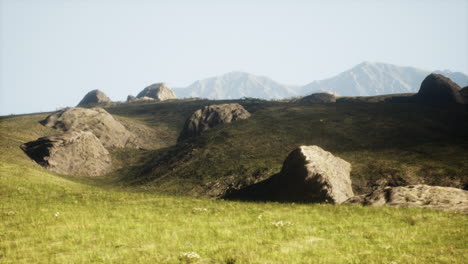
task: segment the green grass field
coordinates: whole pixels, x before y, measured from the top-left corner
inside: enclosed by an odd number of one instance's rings
[[[377,172],[385,173],[391,169],[408,173],[415,171],[419,177],[429,173],[429,180],[448,173],[455,180],[466,180],[466,142],[463,137],[464,128],[450,110],[420,109],[429,116],[420,122],[421,113],[413,112],[411,106],[405,106],[394,115],[390,105],[322,106],[285,106],[276,103],[260,104],[245,105],[254,115],[251,119],[215,129],[198,139],[175,146],[177,132],[166,133],[166,146],[158,150],[121,150],[113,152],[114,162],[120,169],[110,175],[100,178],[76,178],[53,174],[34,163],[18,148],[19,144],[56,132],[38,124],[45,114],[1,118],[0,127],[0,263],[465,263],[468,258],[468,219],[466,215],[439,211],[403,208],[340,206],[321,204],[254,203],[192,198],[209,189],[200,185],[222,177],[236,181],[252,181],[252,177],[241,178],[258,169],[257,179],[276,173],[291,147],[299,143],[320,145],[351,162],[353,166],[353,180],[370,179],[369,167]],[[180,129],[186,116],[203,102],[192,102],[186,105],[170,103],[108,109],[124,119],[136,120],[163,132]],[[159,163],[165,162],[160,170],[165,172],[174,165],[181,166],[161,179],[152,174],[139,174]],[[399,137],[393,137],[407,124],[414,124]],[[174,163],[167,153],[187,159]],[[382,124],[367,122],[365,118],[384,120]],[[380,126],[388,127],[387,134],[378,134]],[[254,132],[261,135],[254,140],[245,140]],[[190,252],[198,254],[199,258],[183,257]],[[239,165],[227,162],[234,157]],[[228,146],[230,151],[221,154]],[[194,151],[197,155],[186,156]],[[171,112],[174,106],[181,107]]]

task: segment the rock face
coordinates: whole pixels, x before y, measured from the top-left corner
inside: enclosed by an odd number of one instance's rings
[[[416,185],[380,188],[367,195],[356,196],[350,199],[345,203],[378,206],[387,205],[385,206],[426,208],[461,212],[468,213],[468,191],[450,187],[445,187],[424,185]]]
[[[216,126],[225,123],[229,123],[241,119],[248,119],[251,115],[245,108],[235,102],[234,104],[225,104],[205,106],[205,107],[194,112],[186,121],[183,129],[179,137],[179,141],[191,137],[197,136],[209,129]]]
[[[468,104],[468,86],[465,87],[460,90],[461,97],[462,96],[464,99],[465,104]]]
[[[112,167],[111,160],[109,153],[104,147],[97,137],[92,132],[72,131],[58,136],[51,136],[43,137],[33,141],[21,145],[21,149],[32,159],[41,165],[54,172],[67,175],[86,176],[97,176],[102,175],[110,171]]]
[[[138,147],[137,139],[136,136],[129,132],[121,123],[116,120],[106,111],[100,108],[93,108],[89,109],[83,108],[71,108],[59,111],[48,116],[48,117],[40,123],[47,127],[51,127],[65,132],[70,131],[91,131],[102,143],[107,148]]]
[[[459,86],[448,78],[440,74],[433,74],[435,73],[429,75],[424,79],[422,83],[419,91],[415,97],[419,102],[430,103],[444,104],[451,103],[464,103],[464,99],[460,93],[460,86]]]
[[[176,96],[172,90],[164,83],[156,83],[147,87],[140,92],[137,96],[137,98],[148,97],[152,98],[158,101],[161,101],[170,99],[174,99],[177,97]]]
[[[83,99],[79,102],[78,106],[84,107],[88,106],[95,106],[101,104],[110,103],[111,101],[111,99],[105,95],[102,91],[98,90],[93,90],[86,94]]]
[[[350,177],[351,165],[347,162],[316,146],[301,146],[290,153],[284,162],[282,169],[280,173],[273,182],[274,189],[276,189],[278,200],[287,201],[326,202],[339,204],[354,196]]]
[[[336,98],[334,94],[326,93],[315,93],[304,97],[299,100],[299,102],[304,103],[334,103],[336,102]]]

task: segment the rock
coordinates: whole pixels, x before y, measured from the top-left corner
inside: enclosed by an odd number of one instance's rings
[[[137,95],[137,98],[147,97],[155,99],[157,101],[161,101],[171,99],[176,99],[176,96],[174,92],[164,83],[156,83],[147,87],[143,90]]]
[[[72,131],[58,136],[51,136],[43,137],[33,141],[21,145],[21,149],[32,159],[42,166],[54,172],[65,175],[86,176],[97,176],[102,175],[108,172],[112,169],[111,159],[109,153],[104,147],[98,138],[92,132]]]
[[[230,123],[237,120],[242,119],[248,119],[251,115],[246,109],[237,103],[232,104],[226,104],[214,105],[206,106],[194,112],[186,121],[182,131],[179,137],[179,141],[187,138],[197,136],[201,134],[205,131],[211,128],[224,123]]]
[[[105,95],[102,91],[98,90],[93,90],[86,94],[83,99],[79,102],[78,106],[85,107],[95,106],[101,104],[106,104],[111,102],[111,99]]]
[[[460,90],[460,93],[464,100],[465,104],[468,104],[468,86],[465,87]]]
[[[460,93],[460,86],[452,81],[448,78],[440,74],[436,74],[432,73],[425,78],[422,83],[419,91],[415,97],[419,102],[428,103],[444,104],[451,103],[464,103],[463,97]]]
[[[336,102],[336,98],[334,94],[326,93],[315,93],[304,97],[299,100],[299,102],[304,103],[334,103]]]
[[[127,98],[127,102],[131,103],[138,102],[152,102],[157,101],[153,98],[145,96],[138,98],[129,95]]]
[[[132,101],[136,100],[136,97],[132,95],[128,95],[127,98],[127,102],[132,102]]]
[[[351,165],[347,162],[316,146],[301,146],[289,154],[284,163],[281,172],[272,182],[273,191],[277,193],[277,200],[284,201],[325,202],[339,204],[354,196],[350,177]]]
[[[346,203],[351,204],[357,204],[377,206],[386,205],[384,206],[407,207],[426,208],[461,212],[468,213],[468,191],[460,189],[449,187],[432,186],[420,184],[415,185],[379,188],[367,195],[363,195],[350,198]]]
[[[121,123],[116,120],[106,111],[100,108],[93,108],[89,109],[83,108],[71,108],[59,111],[50,115],[40,123],[47,127],[51,127],[65,132],[70,131],[91,131],[102,143],[107,148],[120,148],[127,147],[134,148],[138,147],[137,139],[135,135],[129,132]]]

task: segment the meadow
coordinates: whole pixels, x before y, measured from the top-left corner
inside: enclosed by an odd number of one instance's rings
[[[18,147],[22,143],[57,132],[37,124],[46,114],[0,118],[0,263],[394,263],[465,263],[468,258],[468,220],[465,214],[408,208],[368,207],[346,205],[241,202],[191,197],[200,195],[201,189],[194,189],[193,185],[216,178],[216,174],[227,170],[222,165],[205,178],[185,179],[193,169],[185,167],[167,176],[167,181],[150,179],[134,178],[136,174],[152,166],[168,153],[176,153],[181,149],[200,147],[201,157],[189,162],[200,167],[200,173],[209,171],[205,158],[209,161],[229,160],[230,155],[219,155],[226,145],[235,146],[233,139],[244,139],[252,128],[268,131],[266,124],[274,123],[275,119],[291,121],[258,142],[249,142],[243,149],[253,148],[253,144],[264,144],[269,139],[278,137],[277,144],[266,144],[258,156],[250,157],[252,163],[246,163],[245,171],[253,170],[255,163],[265,166],[271,160],[278,160],[267,175],[281,166],[281,156],[288,151],[286,146],[297,144],[296,139],[302,137],[303,129],[284,130],[290,125],[300,124],[306,116],[315,123],[320,124],[315,115],[325,116],[319,109],[324,106],[302,107],[307,111],[302,115],[293,115],[295,107],[287,108],[275,104],[264,107],[252,104],[249,110],[258,114],[256,118],[214,130],[196,140],[175,145],[174,133],[166,133],[167,145],[158,150],[120,150],[113,153],[115,164],[122,168],[113,174],[100,178],[76,178],[50,173],[30,160]],[[363,143],[365,138],[372,138],[373,133],[346,145],[347,140],[335,143],[325,136],[317,138],[312,134],[305,138],[304,143],[323,142],[356,164],[357,171],[376,161],[371,157],[377,153],[387,153],[378,157],[381,163],[393,166],[406,157],[412,157],[411,161],[403,164],[416,164],[430,157],[438,162],[421,165],[438,168],[432,175],[438,175],[451,168],[455,180],[465,168],[466,150],[463,146],[464,141],[453,131],[445,138],[439,128],[454,126],[454,121],[444,119],[450,114],[433,110],[442,118],[423,121],[437,129],[427,133],[423,128],[410,133],[426,133],[418,143],[401,137],[392,142],[382,143],[374,150],[364,145],[353,153],[349,149]],[[120,118],[145,122],[157,130],[180,129],[185,114],[158,115],[155,109],[174,106],[170,104],[108,109]],[[363,111],[355,110],[347,120],[333,123],[333,115],[329,116],[325,128],[319,134],[331,129],[356,134],[366,132],[365,127],[347,131],[341,124],[351,127],[353,118],[357,118],[365,125],[362,116]],[[189,112],[198,105],[193,103],[180,111]],[[348,108],[335,108],[335,118]],[[294,132],[293,136],[280,141],[279,136]],[[405,151],[397,152],[399,144],[407,143]],[[367,159],[360,159],[356,154],[369,153]],[[384,120],[393,120],[393,125],[398,124],[394,115]],[[125,170],[126,161],[133,166],[129,171]],[[274,152],[273,156],[264,155],[266,150]],[[241,174],[242,170],[233,170],[232,175]],[[447,154],[453,155],[454,159],[442,158]],[[441,142],[428,142],[434,138],[439,138]],[[387,106],[371,106],[378,110]],[[384,140],[388,139],[390,135],[381,135]],[[384,158],[397,156],[394,161]],[[403,108],[400,116],[407,115]],[[250,158],[239,156],[245,161]],[[148,108],[136,115],[142,108]]]

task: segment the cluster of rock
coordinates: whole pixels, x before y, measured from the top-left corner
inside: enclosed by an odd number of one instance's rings
[[[151,102],[162,101],[172,99],[176,99],[176,95],[168,85],[164,83],[155,83],[143,89],[136,97],[132,95],[128,96],[126,102]],[[79,102],[78,107],[91,107],[102,106],[107,105],[112,102],[110,98],[103,92],[99,90],[93,90],[86,94],[83,99]]]
[[[205,131],[218,125],[226,123],[230,123],[234,121],[244,119],[248,119],[251,115],[244,107],[236,103],[231,104],[227,104],[213,105],[206,106],[196,111],[187,119],[181,132],[178,140],[180,141],[192,137],[199,136]]]
[[[460,212],[464,213],[468,213],[468,191],[450,187],[432,186],[420,184],[419,185],[399,186],[378,188],[369,194],[365,195],[356,196],[349,199],[344,203],[351,204],[356,204],[378,206],[387,205],[385,206],[426,208]]]
[[[57,129],[62,133],[58,135],[43,137],[33,141],[21,145],[21,149],[32,159],[42,166],[50,170],[64,175],[87,176],[97,176],[102,175],[110,171],[112,167],[110,155],[107,148],[138,147],[137,138],[131,133],[120,123],[116,120],[106,111],[100,108],[69,108],[52,114],[39,123],[45,126]]]
[[[284,162],[281,172],[263,181],[227,195],[223,198],[232,199],[265,200],[299,202],[372,205],[377,206],[381,205],[401,207],[415,207],[448,210],[468,213],[468,191],[455,188],[423,185],[397,186],[386,186],[375,189],[371,194],[354,196],[350,177],[351,165],[347,162],[316,146],[300,146],[289,154]]]

